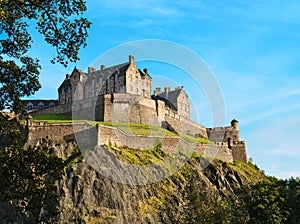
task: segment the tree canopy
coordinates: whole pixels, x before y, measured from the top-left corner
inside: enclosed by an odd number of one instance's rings
[[[88,29],[91,23],[85,18],[81,17],[87,9],[84,0],[0,0],[0,64],[1,68],[0,73],[0,110],[7,109],[20,112],[22,108],[21,97],[28,96],[34,94],[41,86],[38,79],[40,66],[39,60],[28,55],[28,51],[33,43],[31,35],[29,31],[29,23],[35,22],[37,31],[44,37],[45,42],[52,46],[56,49],[56,54],[51,61],[53,63],[59,63],[65,66],[70,62],[76,62],[79,58],[78,54],[81,47],[85,47],[88,34]]]

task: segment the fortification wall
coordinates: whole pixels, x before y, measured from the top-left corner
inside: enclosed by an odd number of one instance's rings
[[[126,146],[137,149],[147,149],[152,147],[161,142],[162,150],[169,153],[174,153],[181,149],[187,150],[190,152],[195,151],[203,154],[207,158],[215,158],[220,159],[227,162],[232,162],[233,160],[232,151],[228,147],[226,143],[215,144],[193,143],[187,141],[177,136],[153,136],[129,134],[122,131],[117,128],[113,127],[109,127],[101,125],[97,125],[98,135],[98,145],[107,144],[111,143],[113,145],[122,146]]]
[[[51,107],[41,110],[34,111],[30,112],[30,115],[35,116],[45,114],[70,114],[72,108],[72,104],[62,104],[64,105],[59,105]]]
[[[91,131],[93,127],[90,125],[84,122],[72,123],[59,123],[51,124],[44,122],[30,122],[26,125],[27,139],[27,146],[31,145],[32,146],[36,145],[38,141],[44,138],[48,138],[52,140],[54,143],[69,142],[71,140],[75,140],[75,136],[74,132],[76,135],[80,135],[84,142],[84,137],[86,137],[86,139],[91,139]]]
[[[244,142],[234,142],[234,145],[231,150],[226,142],[214,144],[209,144],[189,142],[177,136],[142,135],[128,134],[115,127],[104,126],[99,124],[95,127],[84,122],[70,123],[59,123],[51,124],[43,122],[32,122],[32,120],[26,124],[28,142],[27,140],[27,146],[32,145],[32,146],[36,145],[38,141],[44,138],[48,138],[52,140],[53,144],[65,142],[69,142],[71,140],[76,140],[81,150],[82,149],[92,149],[97,145],[107,144],[111,143],[118,146],[126,146],[138,149],[147,149],[161,143],[163,151],[170,153],[175,153],[183,149],[189,152],[195,151],[202,154],[207,158],[216,158],[227,162],[231,162],[234,160],[240,160],[247,163],[247,158],[245,144]]]
[[[237,141],[239,142],[234,142],[233,147],[232,145],[232,150],[233,160],[237,160],[247,163],[248,161],[247,155],[246,146],[244,141]]]
[[[174,130],[179,133],[183,133],[189,135],[197,137],[202,137],[208,139],[208,137],[207,132],[205,127],[198,124],[179,115],[174,111],[168,108],[166,109],[165,110],[165,115],[164,120],[170,125],[171,125]]]

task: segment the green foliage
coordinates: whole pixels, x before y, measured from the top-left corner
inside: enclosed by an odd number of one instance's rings
[[[0,150],[0,174],[1,178],[0,183],[0,202],[10,203],[28,219],[28,222],[34,223],[43,222],[53,222],[58,214],[57,205],[59,197],[55,183],[55,181],[62,176],[63,168],[62,160],[53,155],[51,155],[41,147],[29,147],[28,149],[24,149],[24,139],[17,126],[16,122],[12,120],[10,121],[1,114],[0,119],[1,134],[0,135],[1,141]]]
[[[23,0],[0,0],[0,65],[1,69],[0,74],[0,110],[7,109],[18,112],[22,111],[22,106],[21,97],[31,95],[37,91],[41,86],[38,80],[40,66],[38,59],[34,59],[27,55],[28,51],[31,47],[32,39],[28,30],[30,24],[35,21],[37,31],[43,36],[45,41],[56,49],[56,55],[51,62],[57,62],[66,66],[69,61],[74,62],[79,60],[78,53],[81,46],[86,47],[87,31],[91,23],[85,18],[79,17],[86,11],[85,0],[73,0],[67,1],[61,0],[53,1],[35,0],[37,1]]]
[[[74,164],[81,162],[82,162],[83,158],[83,156],[81,152],[78,148],[78,146],[74,152],[72,152],[72,153],[64,162],[64,167],[67,168],[73,165]]]

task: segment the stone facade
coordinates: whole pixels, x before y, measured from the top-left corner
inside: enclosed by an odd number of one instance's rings
[[[57,106],[31,112],[31,115],[47,114],[60,114],[71,115],[76,119],[120,123],[126,123],[145,124],[162,127],[173,132],[208,139],[216,144],[210,146],[212,154],[214,148],[221,145],[225,152],[230,151],[230,155],[243,161],[247,160],[245,143],[241,141],[237,120],[232,120],[231,125],[226,127],[207,128],[190,120],[190,107],[188,96],[183,87],[177,87],[173,90],[166,86],[162,92],[160,87],[154,90],[154,95],[151,95],[152,79],[146,68],[142,72],[137,66],[135,62],[134,57],[130,55],[128,62],[110,67],[106,68],[103,64],[99,70],[89,67],[87,73],[83,72],[79,69],[75,68],[71,74],[66,75],[65,79],[58,89],[59,97]],[[31,126],[50,135],[58,133],[53,130],[47,133],[48,127],[44,130],[43,123],[38,126]],[[56,130],[64,136],[66,135],[64,131],[68,130],[71,134],[71,130],[66,129],[67,125],[63,126],[56,125],[56,128],[60,127],[63,131]],[[135,138],[128,135],[128,141],[123,138],[123,142],[129,143]],[[145,142],[140,135],[138,143]]]

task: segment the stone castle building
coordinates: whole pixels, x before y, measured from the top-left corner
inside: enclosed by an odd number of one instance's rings
[[[147,124],[162,127],[173,132],[208,139],[223,147],[223,152],[230,153],[232,160],[237,159],[246,162],[247,158],[245,143],[241,140],[237,120],[232,120],[231,125],[226,127],[207,128],[197,123],[190,120],[190,106],[188,96],[183,87],[183,86],[171,90],[170,87],[160,88],[156,88],[151,95],[152,83],[152,79],[146,68],[142,70],[138,68],[132,55],[130,55],[128,62],[112,66],[106,68],[103,64],[98,70],[89,66],[87,73],[75,67],[71,74],[67,74],[66,77],[58,88],[58,105],[41,110],[31,112],[32,115],[45,114],[60,114],[71,115],[77,119],[119,123]],[[109,140],[117,144],[132,144],[125,136],[121,142],[115,139]],[[226,156],[222,156],[223,160],[231,161]],[[110,139],[113,134],[109,134],[105,140]],[[131,136],[130,139],[141,138]],[[102,130],[104,128],[99,128],[98,131]]]
[[[87,74],[79,69],[75,68],[71,74],[67,74],[65,79],[59,87],[58,92],[59,99],[58,100],[59,104],[77,103],[76,101],[95,99],[102,95],[119,93],[123,94],[138,95],[146,98],[150,98],[164,101],[166,106],[173,110],[177,111],[178,115],[182,116],[188,120],[190,117],[190,109],[188,97],[183,88],[184,87],[176,87],[175,90],[170,90],[170,87],[165,87],[163,93],[159,87],[154,91],[154,95],[151,95],[152,83],[152,79],[146,68],[143,71],[138,68],[132,55],[129,56],[129,61],[121,64],[106,68],[105,65],[101,65],[99,70],[89,66]]]

